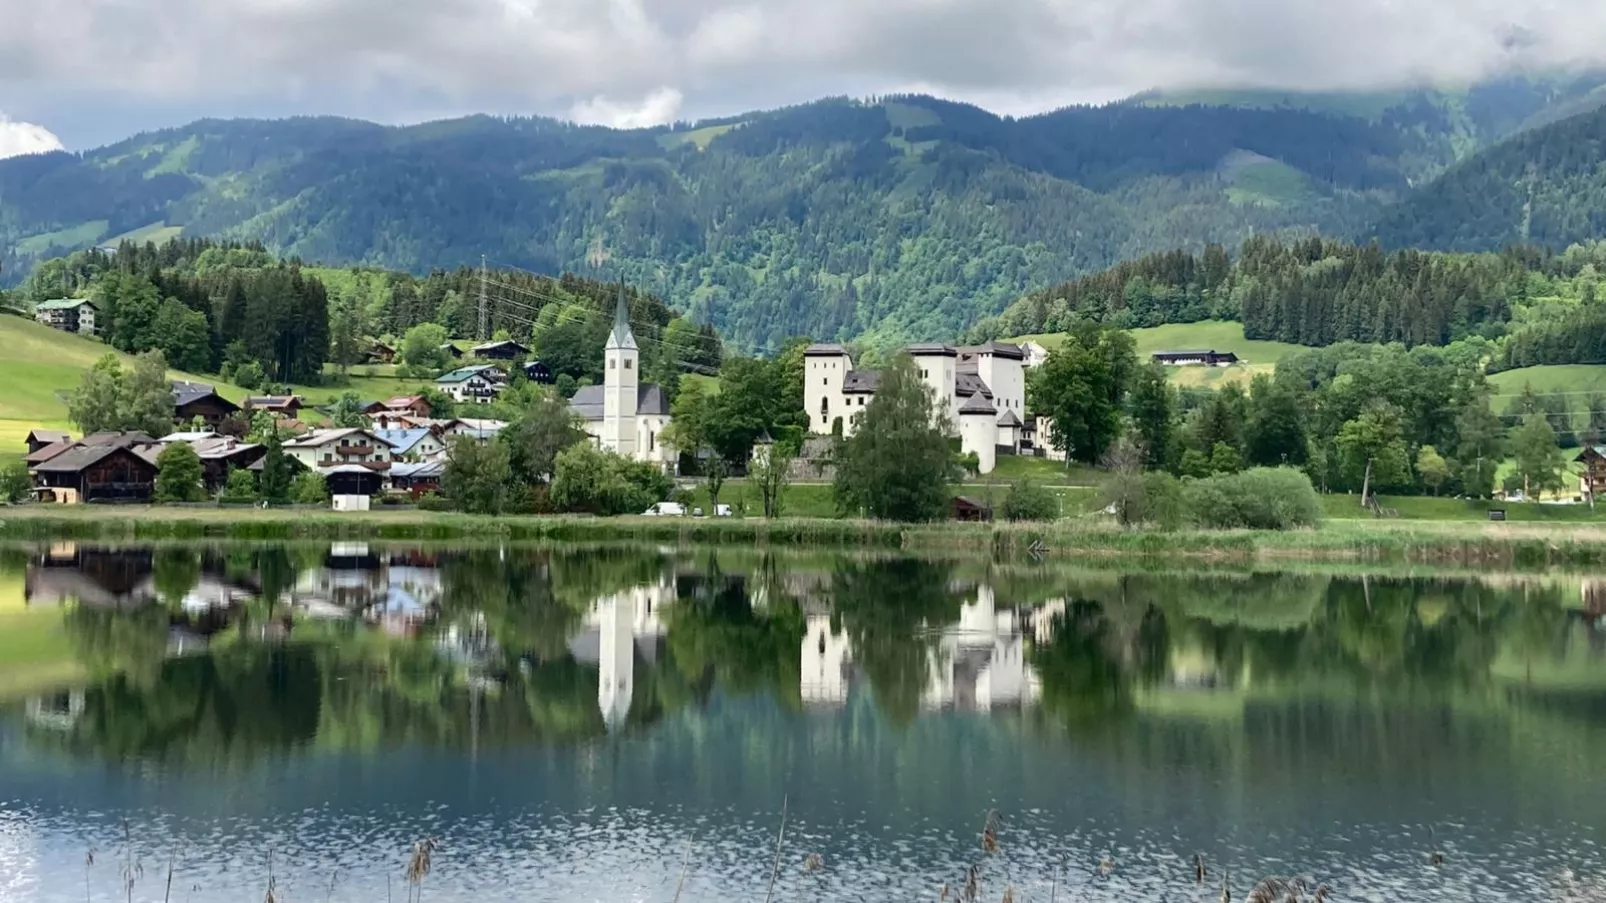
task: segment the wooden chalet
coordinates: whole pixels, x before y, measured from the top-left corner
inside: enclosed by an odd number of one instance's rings
[[[530,354],[530,348],[512,340],[499,340],[479,344],[473,347],[472,354],[476,357],[489,360],[511,361],[521,360]]]
[[[1606,445],[1587,446],[1573,459],[1574,463],[1583,464],[1583,469],[1580,475],[1580,492],[1587,497],[1591,497],[1606,488]]]
[[[298,395],[286,396],[253,396],[245,399],[244,409],[251,412],[264,411],[276,417],[294,419],[298,417],[300,411],[304,405],[304,399]]]
[[[554,381],[554,376],[550,368],[540,360],[531,360],[521,368],[526,379],[533,383],[544,385],[551,385]]]
[[[174,397],[174,411],[175,421],[181,424],[188,424],[198,417],[210,428],[217,428],[225,420],[241,410],[239,406],[219,395],[211,385],[184,381],[176,381],[171,384]]]
[[[60,443],[72,443],[71,435],[65,431],[45,430],[36,429],[30,432],[26,438],[27,454],[33,454],[46,447]]]
[[[37,465],[33,470],[35,500],[65,503],[98,502],[146,502],[151,498],[157,473],[154,455],[147,456],[126,445],[86,445],[80,444]]]
[[[378,340],[374,340],[364,355],[366,363],[377,364],[390,364],[394,362],[398,352],[393,346]]]
[[[1169,366],[1227,366],[1238,363],[1238,358],[1234,352],[1222,352],[1213,350],[1204,350],[1156,351],[1152,353],[1151,358],[1155,362]]]

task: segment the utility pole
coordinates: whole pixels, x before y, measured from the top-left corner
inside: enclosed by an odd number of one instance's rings
[[[487,289],[487,273],[486,256],[482,254],[480,270],[480,278],[478,320],[478,336],[481,341],[489,341],[489,315]]]

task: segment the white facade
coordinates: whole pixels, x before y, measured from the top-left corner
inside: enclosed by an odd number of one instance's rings
[[[436,387],[460,404],[467,403],[488,404],[494,402],[501,392],[504,384],[501,372],[494,367],[486,365],[481,367],[463,368],[441,376],[436,382]]]
[[[849,686],[849,669],[851,665],[850,642],[845,632],[833,631],[830,613],[810,613],[806,619],[806,632],[802,643],[800,685],[801,698],[805,704],[833,706],[845,703]]]
[[[315,472],[324,469],[343,464],[388,464],[391,460],[391,446],[368,431],[360,429],[317,430],[284,444],[283,449],[285,453]]]
[[[596,629],[598,637],[598,705],[605,724],[611,732],[625,725],[633,696],[634,663],[638,639],[654,642],[668,634],[661,616],[661,607],[674,598],[673,586],[665,582],[658,585],[638,587],[600,598],[593,605],[587,626]]]
[[[992,342],[963,350],[940,344],[915,345],[907,349],[921,378],[943,406],[952,434],[960,439],[963,452],[976,454],[983,474],[993,471],[999,447],[1019,451],[1020,434],[1014,422],[1025,418],[1026,352],[1015,346]],[[850,354],[841,345],[813,345],[804,354],[804,401],[812,434],[831,434],[840,418],[843,436],[854,433],[857,417],[873,399],[878,373],[855,370]],[[973,398],[981,399],[971,414],[963,411]],[[989,418],[982,418],[980,410],[984,405],[991,412]]]

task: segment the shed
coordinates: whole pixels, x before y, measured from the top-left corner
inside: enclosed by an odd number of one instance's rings
[[[992,509],[980,501],[964,496],[957,496],[953,499],[952,508],[952,518],[957,521],[968,522],[987,522],[992,520]]]

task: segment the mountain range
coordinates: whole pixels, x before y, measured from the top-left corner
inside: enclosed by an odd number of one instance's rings
[[[1381,93],[1149,92],[1124,102],[1013,119],[926,95],[832,100],[712,121],[632,131],[580,126],[548,119],[472,117],[397,128],[346,119],[204,120],[79,154],[59,153],[0,160],[0,278],[15,283],[35,262],[80,248],[183,234],[259,239],[275,252],[327,263],[379,266],[420,272],[488,261],[548,273],[574,271],[627,281],[716,326],[737,350],[770,350],[795,334],[879,342],[952,337],[1026,293],[1154,251],[1237,245],[1252,234],[1319,234],[1433,248],[1486,251],[1523,239],[1556,247],[1606,231],[1606,112],[1606,73],[1509,77],[1463,89]]]

